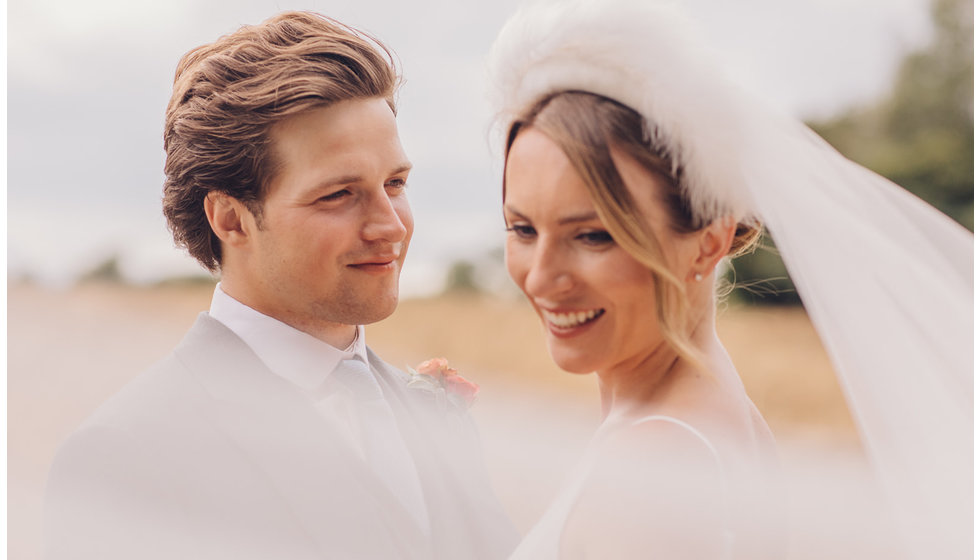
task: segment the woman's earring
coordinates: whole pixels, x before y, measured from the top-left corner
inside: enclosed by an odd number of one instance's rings
[[[695,281],[698,282],[702,281],[703,277],[701,273],[696,273],[694,277]]]

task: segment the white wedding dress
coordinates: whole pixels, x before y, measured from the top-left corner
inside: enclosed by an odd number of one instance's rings
[[[774,535],[772,530],[773,510],[762,510],[763,504],[770,506],[780,501],[781,494],[770,492],[775,489],[770,449],[746,449],[722,442],[714,443],[700,430],[678,418],[662,415],[650,415],[635,421],[632,426],[656,422],[669,423],[687,432],[692,444],[708,449],[714,461],[713,485],[712,498],[722,512],[720,529],[711,534],[705,534],[704,529],[695,519],[688,538],[701,542],[714,541],[719,554],[710,560],[732,560],[736,558],[778,558],[782,548],[782,535]],[[585,489],[595,475],[598,462],[602,460],[604,431],[600,428],[581,461],[565,480],[557,496],[543,516],[525,537],[510,558],[514,560],[555,560],[575,556],[576,551],[568,550],[568,541],[563,541],[565,529]],[[655,550],[644,548],[643,556],[659,557]],[[769,488],[759,488],[760,480],[770,480]],[[660,521],[654,519],[643,520],[652,526]],[[682,469],[678,469],[677,476],[684,476]],[[626,519],[630,512],[620,512]],[[665,460],[670,461],[669,454],[665,454]]]

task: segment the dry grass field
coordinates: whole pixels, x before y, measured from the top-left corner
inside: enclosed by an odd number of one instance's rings
[[[48,467],[58,445],[89,413],[133,376],[169,351],[181,338],[199,312],[208,309],[211,286],[143,288],[89,285],[65,291],[51,291],[27,285],[10,285],[8,293],[8,552],[13,559],[39,559],[41,497]],[[537,319],[523,301],[482,298],[447,297],[403,302],[393,317],[368,329],[369,344],[393,365],[411,365],[433,356],[444,356],[483,389],[473,411],[483,435],[488,465],[499,495],[520,530],[526,530],[541,513],[598,423],[598,404],[594,376],[576,376],[559,371],[549,359]],[[731,308],[719,314],[720,333],[752,397],[775,432],[787,468],[800,490],[790,495],[790,509],[806,529],[793,537],[793,559],[842,557],[889,558],[888,540],[868,513],[875,499],[852,424],[829,363],[803,310],[795,308]],[[813,480],[836,480],[834,492],[828,492]]]

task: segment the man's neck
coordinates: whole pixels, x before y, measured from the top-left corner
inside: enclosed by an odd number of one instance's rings
[[[356,340],[358,330],[356,325],[352,325],[319,320],[301,316],[265,303],[259,298],[250,297],[248,290],[244,290],[233,281],[222,278],[218,288],[227,295],[242,304],[262,314],[272,318],[341,350],[351,347]]]

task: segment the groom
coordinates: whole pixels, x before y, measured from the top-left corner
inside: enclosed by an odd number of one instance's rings
[[[221,278],[208,313],[201,314],[178,348],[99,409],[62,447],[50,474],[45,506],[45,558],[100,559],[477,559],[506,557],[516,538],[490,490],[473,424],[459,399],[408,386],[408,375],[387,365],[366,346],[363,326],[391,315],[397,303],[398,279],[414,226],[405,191],[411,166],[398,140],[393,99],[398,82],[390,52],[373,38],[316,14],[293,12],[244,28],[190,52],[180,61],[166,117],[164,211],[176,242]]]

